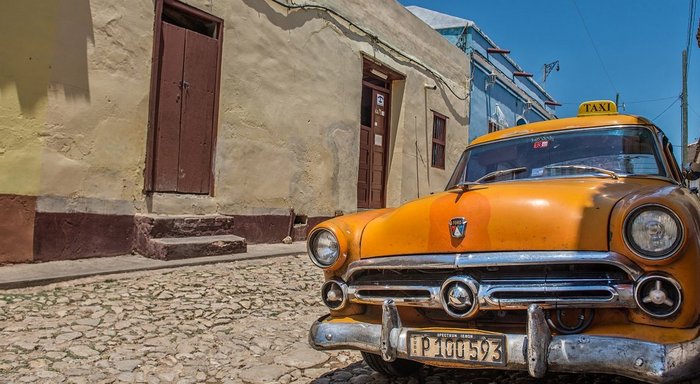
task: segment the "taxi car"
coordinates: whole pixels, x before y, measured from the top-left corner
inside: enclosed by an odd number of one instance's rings
[[[315,349],[358,349],[370,368],[387,375],[409,375],[423,364],[450,368],[523,370],[540,379],[547,371],[608,373],[658,383],[692,379],[700,376],[700,240],[700,202],[696,191],[690,190],[664,133],[646,118],[618,114],[616,105],[608,100],[582,103],[578,116],[519,126],[484,135],[467,146],[445,190],[390,209],[366,211],[330,219],[313,228],[308,240],[309,257],[326,275],[320,294],[330,313],[313,323],[308,340]]]

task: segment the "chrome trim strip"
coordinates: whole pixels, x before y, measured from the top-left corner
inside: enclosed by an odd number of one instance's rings
[[[386,256],[360,260],[350,263],[347,269],[343,275],[343,280],[349,281],[350,277],[359,271],[371,269],[379,270],[394,269],[410,270],[427,269],[456,269],[456,255],[416,255],[414,256]]]
[[[700,337],[683,343],[661,344],[632,339],[606,336],[593,336],[584,334],[551,336],[551,340],[536,339],[531,346],[526,334],[506,334],[506,364],[497,369],[529,371],[539,377],[544,371],[561,372],[591,372],[621,375],[653,383],[669,383],[691,378],[697,374],[697,367],[700,363]],[[384,325],[359,322],[329,322],[329,315],[318,319],[312,326],[309,335],[309,344],[318,350],[350,349],[382,354],[381,342],[389,335],[391,341],[385,345],[385,352],[398,358],[408,359],[408,332],[421,332],[422,328],[402,327],[400,318],[384,321]],[[541,312],[536,308],[528,312],[528,323],[534,336],[549,331],[541,316],[532,315]],[[493,369],[497,367],[465,364],[461,368],[482,369]],[[399,315],[393,309],[390,314]],[[471,329],[462,329],[467,333]]]
[[[543,309],[584,307],[589,308],[636,308],[633,296],[633,286],[629,284],[609,285],[576,285],[553,287],[555,286],[531,285],[482,285],[479,294],[480,308],[484,310],[511,309],[527,309],[530,303],[540,304]],[[586,291],[604,291],[608,293],[607,297],[574,298],[560,297],[538,297],[534,295],[530,297],[509,298],[505,299],[494,297],[499,293],[526,293],[559,292],[563,293],[570,292],[584,292]]]
[[[679,183],[678,180],[673,179],[674,175],[673,170],[672,172],[673,164],[669,160],[666,153],[663,143],[663,136],[666,136],[660,128],[656,127],[656,136],[655,134],[656,150],[658,155],[664,167],[666,173],[666,177],[672,180],[673,184],[682,185],[682,182]],[[682,170],[676,168],[679,172],[682,176]]]
[[[513,280],[490,280],[480,283],[477,295],[478,310],[526,310],[532,302],[539,304],[543,309],[566,308],[637,308],[634,296],[634,286],[630,284],[593,284],[571,280],[567,281],[559,280],[552,284],[548,284],[544,281],[538,282],[533,281],[523,284]],[[348,301],[352,303],[378,305],[389,299],[393,300],[397,306],[404,306],[439,309],[444,308],[440,296],[441,286],[413,285],[350,285],[347,289]],[[558,298],[554,297],[548,298],[537,297],[536,293],[553,292],[575,292],[578,291],[606,291],[610,295],[606,298]],[[425,291],[427,297],[396,297],[388,295],[381,295],[381,291],[394,291],[396,290]],[[531,292],[534,296],[509,299],[498,299],[493,295],[501,292]],[[379,294],[371,296],[362,295],[360,291],[374,291]]]
[[[366,270],[386,270],[390,269],[409,270],[434,269],[455,269],[482,267],[498,267],[502,266],[568,264],[604,264],[616,266],[628,274],[633,280],[637,280],[643,274],[643,270],[628,258],[613,252],[577,251],[514,251],[512,252],[497,252],[450,254],[438,254],[376,257],[364,259],[350,263],[343,276],[343,281],[349,281],[354,274]]]
[[[421,286],[387,285],[350,285],[347,290],[349,301],[354,303],[365,304],[382,304],[386,299],[391,299],[399,306],[409,306],[435,308],[442,308],[439,299],[440,287]],[[361,291],[389,291],[400,290],[425,291],[428,297],[404,297],[382,296],[381,295],[373,296],[362,295]]]

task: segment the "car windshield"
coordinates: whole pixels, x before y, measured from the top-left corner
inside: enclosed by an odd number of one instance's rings
[[[464,183],[482,183],[520,179],[583,176],[594,175],[604,177],[612,177],[636,175],[666,176],[666,172],[660,160],[654,135],[650,129],[642,127],[626,127],[624,128],[601,128],[555,132],[501,140],[475,146],[466,150],[462,156],[448,185],[448,189]]]

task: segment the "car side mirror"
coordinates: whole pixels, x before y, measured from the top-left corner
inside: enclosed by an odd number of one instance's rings
[[[684,172],[685,178],[692,181],[692,180],[696,180],[700,178],[700,164],[692,163],[692,162],[687,164],[684,168]]]

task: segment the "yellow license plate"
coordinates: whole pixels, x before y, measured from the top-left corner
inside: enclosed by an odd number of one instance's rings
[[[471,363],[477,365],[504,365],[506,360],[505,346],[506,340],[504,335],[479,334],[444,332],[408,332],[409,356],[418,359],[448,361],[452,361],[464,363]]]

